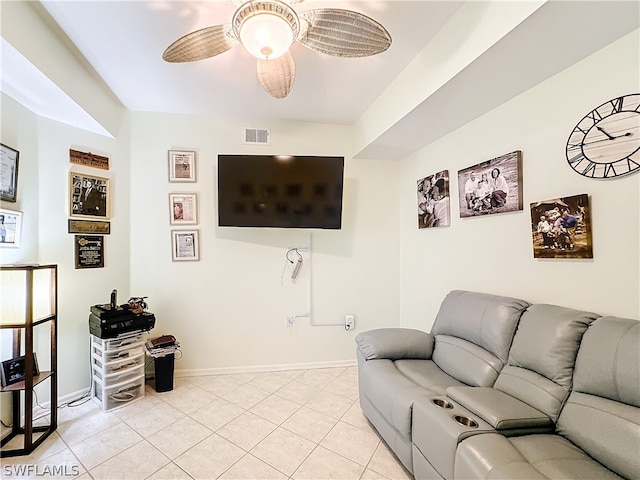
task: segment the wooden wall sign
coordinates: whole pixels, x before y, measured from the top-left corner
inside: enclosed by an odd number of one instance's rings
[[[97,168],[105,170],[109,170],[109,158],[104,156],[93,154],[89,152],[83,152],[71,149],[70,150],[70,163]]]

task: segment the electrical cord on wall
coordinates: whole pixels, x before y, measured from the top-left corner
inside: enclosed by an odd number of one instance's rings
[[[284,274],[287,268],[287,262],[295,266],[291,274],[291,279],[296,280],[298,276],[302,266],[303,262],[303,257],[300,253],[299,248],[290,248],[285,255],[286,259],[281,276],[281,285],[283,282]],[[298,256],[296,263],[289,256],[291,252],[295,252]]]
[[[299,252],[299,249],[297,248],[290,248],[286,253],[286,257],[288,261],[292,264],[295,262],[289,257],[289,255],[291,252],[295,252],[298,256],[300,260],[302,260],[302,256]]]
[[[338,323],[316,323],[313,316],[313,308],[312,295],[313,291],[312,284],[312,266],[311,233],[309,233],[308,242],[308,246],[305,248],[292,248],[287,251],[286,257],[289,262],[294,263],[289,257],[290,252],[294,251],[299,255],[298,264],[301,268],[302,262],[302,256],[299,251],[308,252],[307,258],[306,260],[308,273],[307,276],[307,285],[308,289],[307,292],[308,308],[307,313],[294,315],[291,318],[295,319],[300,318],[309,318],[309,324],[314,327],[327,326],[344,326],[344,322]],[[292,279],[296,278],[292,273]]]

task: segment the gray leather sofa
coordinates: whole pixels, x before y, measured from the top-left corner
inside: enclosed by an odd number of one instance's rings
[[[361,333],[356,337],[361,407],[364,413],[406,468],[417,478],[576,478],[640,478],[640,322],[549,305],[531,305],[523,300],[471,292],[453,291],[443,301],[431,333],[408,329],[380,329]]]

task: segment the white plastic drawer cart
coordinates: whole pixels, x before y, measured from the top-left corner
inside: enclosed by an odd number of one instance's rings
[[[145,393],[145,338],[143,332],[137,331],[123,334],[111,339],[102,339],[91,334],[92,398],[99,404],[104,411],[109,411],[129,404],[143,397]]]

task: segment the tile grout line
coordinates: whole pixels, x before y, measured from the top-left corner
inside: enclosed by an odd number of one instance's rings
[[[246,374],[227,374],[197,377],[187,377],[183,378],[185,391],[173,397],[176,401],[184,394],[186,403],[190,401],[186,396],[190,391],[198,395],[202,393],[213,396],[207,402],[187,411],[182,410],[157,393],[148,396],[175,410],[182,416],[150,434],[143,434],[134,428],[132,420],[148,412],[138,412],[133,415],[123,418],[115,412],[104,412],[113,414],[118,422],[95,433],[101,433],[121,423],[141,438],[128,449],[144,441],[167,461],[145,478],[150,478],[169,465],[173,465],[190,478],[194,477],[174,461],[215,434],[244,452],[241,457],[226,468],[220,475],[221,477],[249,455],[279,472],[287,478],[292,479],[308,459],[321,447],[350,461],[363,468],[360,478],[369,470],[379,474],[376,470],[368,468],[381,443],[379,435],[377,444],[365,465],[321,445],[321,444],[340,423],[364,432],[373,433],[355,422],[355,417],[353,423],[344,419],[359,401],[358,396],[354,399],[350,392],[358,380],[351,367],[340,367],[341,371],[335,375],[329,372],[320,372],[322,379],[313,380],[313,374],[319,370],[299,370],[295,376],[288,377],[277,372],[260,372],[252,375]],[[312,443],[313,447],[301,460],[290,475],[282,471],[277,467],[251,453],[253,449],[278,429],[281,429]],[[148,438],[188,418],[211,433],[190,446],[174,458],[169,457]],[[249,413],[272,424],[275,428],[250,449],[246,449],[222,435],[218,432],[246,413]],[[225,394],[226,396],[244,386],[249,386],[266,395],[248,408],[231,401],[201,386],[203,381],[189,381],[197,378],[228,376],[238,383]],[[318,414],[326,416],[332,420],[332,424],[328,431],[318,440],[312,440],[291,430],[284,424],[304,408],[306,408]],[[217,400],[221,400],[241,410],[239,414],[213,429],[191,415],[205,408]],[[252,410],[267,400],[283,400],[295,404],[296,408],[281,419],[274,421],[267,412],[264,416]],[[348,402],[348,406],[339,417],[335,417],[308,404],[324,393]],[[291,400],[278,392],[296,382],[304,387],[315,390],[312,395],[301,402]],[[257,381],[262,373],[267,373],[277,375],[287,380],[274,391],[270,391],[252,382]],[[84,469],[87,477],[94,478],[87,466],[78,458],[67,441],[58,435],[65,447]],[[95,469],[126,451],[126,449],[112,455],[92,468]],[[89,411],[67,422],[82,421],[83,416],[94,414]],[[151,404],[150,409],[154,408],[159,404]],[[86,441],[89,437],[77,443]],[[331,389],[334,384],[337,388]]]

